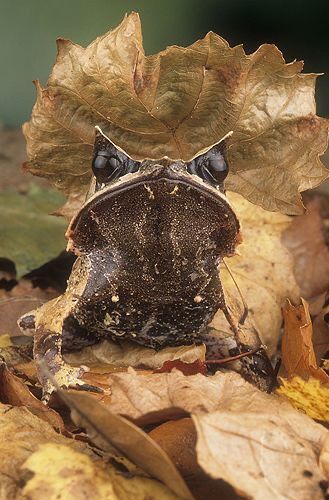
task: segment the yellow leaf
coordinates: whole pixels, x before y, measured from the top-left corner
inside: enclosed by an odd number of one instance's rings
[[[281,386],[277,391],[277,393],[284,396],[289,399],[293,406],[298,409],[301,410],[312,418],[315,419],[329,422],[329,385],[321,384],[319,380],[311,378],[307,381],[303,380],[299,377],[295,377],[291,380],[281,379]]]
[[[108,500],[174,500],[178,497],[171,493],[166,487],[151,479],[134,477],[126,478],[109,466],[105,467],[101,462],[93,462],[90,457],[63,445],[49,443],[41,446],[36,452],[31,455],[23,465],[23,468],[33,473],[23,489],[23,494],[32,500],[43,500],[46,495],[49,500],[54,500],[60,498],[64,500],[94,498]]]

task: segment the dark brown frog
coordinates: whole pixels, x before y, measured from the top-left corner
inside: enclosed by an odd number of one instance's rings
[[[68,248],[78,256],[72,271],[66,292],[60,297],[41,307],[35,314],[34,356],[36,361],[44,360],[58,384],[64,386],[82,384],[79,378],[81,371],[64,364],[61,352],[76,350],[104,339],[128,340],[156,349],[200,342],[207,326],[219,308],[223,310],[234,331],[234,326],[226,306],[218,270],[219,263],[223,257],[232,255],[239,240],[239,222],[224,193],[223,182],[228,172],[223,141],[201,153],[189,162],[175,161],[165,158],[160,161],[147,160],[139,162],[132,159],[97,129],[92,167],[94,176],[90,196],[71,222],[67,232]],[[54,387],[47,377],[39,373],[46,398]],[[20,325],[29,323],[23,318]]]

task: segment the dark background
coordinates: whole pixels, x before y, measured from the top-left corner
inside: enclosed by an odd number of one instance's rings
[[[146,53],[156,52],[171,44],[188,45],[212,30],[224,37],[232,45],[243,43],[247,53],[254,51],[263,42],[275,43],[283,53],[286,60],[304,59],[306,72],[323,72],[327,74],[318,79],[317,98],[319,115],[329,116],[329,0],[206,0],[168,0],[164,1],[146,0],[133,1],[125,0],[0,0],[0,61],[1,67],[0,90],[0,122],[10,126],[19,126],[28,119],[35,99],[35,92],[31,80],[38,79],[45,83],[56,55],[55,40],[59,36],[72,39],[76,43],[85,45],[120,22],[125,12],[138,11],[141,15]]]

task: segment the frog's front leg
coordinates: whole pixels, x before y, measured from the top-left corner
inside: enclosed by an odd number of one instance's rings
[[[78,367],[72,367],[63,361],[61,349],[62,347],[62,333],[51,332],[45,325],[41,324],[36,327],[34,342],[34,359],[36,363],[37,374],[42,387],[43,394],[42,397],[43,401],[47,402],[51,394],[58,386],[62,388],[75,387],[79,387],[90,391],[91,387],[83,382],[80,378],[88,368],[82,366]]]
[[[63,295],[46,303],[36,310],[23,316],[19,321],[18,324],[24,334],[31,335],[32,329],[34,338],[33,356],[36,364],[37,375],[42,387],[44,402],[48,401],[52,392],[58,387],[73,387],[96,392],[101,392],[100,388],[84,383],[80,378],[87,369],[86,367],[73,367],[64,362],[62,355],[63,324],[68,313],[71,309],[72,303],[68,294]]]

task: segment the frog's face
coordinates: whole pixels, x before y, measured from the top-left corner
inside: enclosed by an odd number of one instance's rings
[[[161,254],[163,260],[177,261],[192,258],[197,252],[214,254],[218,257],[232,254],[236,245],[239,231],[239,224],[237,218],[224,193],[223,183],[228,173],[228,167],[225,155],[224,142],[219,143],[186,162],[168,159],[136,161],[115,145],[97,129],[92,169],[94,176],[91,194],[82,208],[72,221],[67,234],[69,238],[69,248],[79,253],[90,253],[105,248],[127,252],[132,245],[131,255],[140,259],[151,260],[154,252]]]

